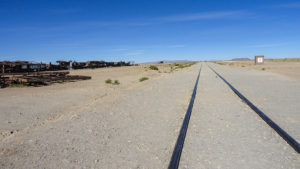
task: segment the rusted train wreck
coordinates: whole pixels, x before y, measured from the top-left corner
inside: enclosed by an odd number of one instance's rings
[[[62,82],[78,80],[87,80],[92,78],[89,76],[69,75],[69,71],[45,71],[43,72],[36,72],[6,73],[1,73],[0,76],[0,86],[1,88],[9,86],[15,84],[28,85],[32,86],[43,85],[47,85],[56,82]]]
[[[71,62],[57,61],[58,65],[39,63],[23,61],[10,62],[8,61],[4,61],[0,62],[0,66],[1,70],[0,75],[0,86],[1,88],[9,86],[15,84],[30,85],[34,86],[41,85],[46,85],[55,82],[60,82],[78,80],[87,80],[92,78],[88,76],[69,75],[69,71],[67,71],[70,67]]]
[[[13,62],[7,61],[2,61],[1,63],[0,61],[1,73],[9,73],[26,72],[31,72],[42,71],[46,71],[46,64],[40,63],[32,63],[34,62],[29,63],[28,61],[17,61]]]
[[[133,65],[129,62],[113,62],[97,61],[80,62],[73,61],[75,62],[72,62],[72,68],[74,69],[78,69],[95,68],[112,67],[130,66]]]
[[[0,63],[1,73],[13,73],[28,72],[32,72],[51,71],[66,70],[70,69],[70,66],[69,66],[71,62],[61,61],[57,61],[58,64],[51,64],[51,61],[50,64],[46,64],[41,62],[37,62],[19,61],[12,62],[8,61],[3,61],[1,62]]]
[[[110,67],[131,66],[131,62],[116,62],[94,61],[83,62],[69,61],[56,61],[56,65],[51,63],[47,64],[40,62],[17,61],[13,62],[9,61],[0,61],[0,87],[4,87],[8,86],[12,84],[33,85],[44,84],[48,84],[52,82],[82,80],[92,79],[88,76],[69,75],[68,69],[78,69],[97,68]]]
[[[80,62],[72,61],[56,61],[57,64],[52,64],[51,62],[47,64],[40,62],[17,61],[13,62],[9,61],[3,61],[1,62],[0,63],[1,73],[9,73],[30,72],[51,71],[67,70],[72,69],[80,69],[93,68],[114,67],[126,66],[130,66],[133,65],[129,62],[122,62],[124,61],[119,62],[115,62],[95,61]]]

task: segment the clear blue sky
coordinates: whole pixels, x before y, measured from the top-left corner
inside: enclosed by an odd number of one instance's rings
[[[119,61],[120,60],[142,62],[165,60],[194,60],[229,59],[239,57],[252,57],[258,54],[264,54],[267,58],[300,57],[300,1],[278,0],[213,0],[207,1],[169,0],[47,0],[0,0],[0,60],[26,60],[35,61],[76,60],[80,61],[93,60]]]

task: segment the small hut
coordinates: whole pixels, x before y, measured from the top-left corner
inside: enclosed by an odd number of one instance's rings
[[[255,56],[255,64],[263,64],[264,62],[264,55],[259,55]]]

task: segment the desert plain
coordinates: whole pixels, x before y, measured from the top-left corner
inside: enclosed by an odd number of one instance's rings
[[[189,127],[181,159],[180,168],[300,168],[300,158],[298,153],[232,92],[228,86],[209,69],[208,65],[212,67],[231,83],[242,93],[299,142],[300,138],[300,60],[266,60],[264,65],[255,65],[250,61],[197,62],[196,64],[184,63],[177,64],[173,63],[153,64],[141,64],[137,66],[76,70],[71,70],[71,74],[92,76],[91,80],[52,84],[48,86],[32,87],[12,87],[0,89],[0,168],[154,168],[167,168],[169,163],[182,121],[189,103],[197,75],[201,66],[200,80]],[[150,65],[155,65],[159,70],[149,69]],[[107,79],[112,79],[112,83],[106,83]],[[145,76],[148,80],[140,81]],[[119,84],[113,84],[116,79]]]

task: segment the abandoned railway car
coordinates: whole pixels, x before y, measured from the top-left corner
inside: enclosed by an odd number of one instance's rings
[[[7,73],[25,72],[33,72],[42,71],[46,71],[46,64],[42,63],[31,62],[25,61],[17,61],[13,62],[7,61],[2,61],[1,63],[0,61],[1,72],[2,74]]]

